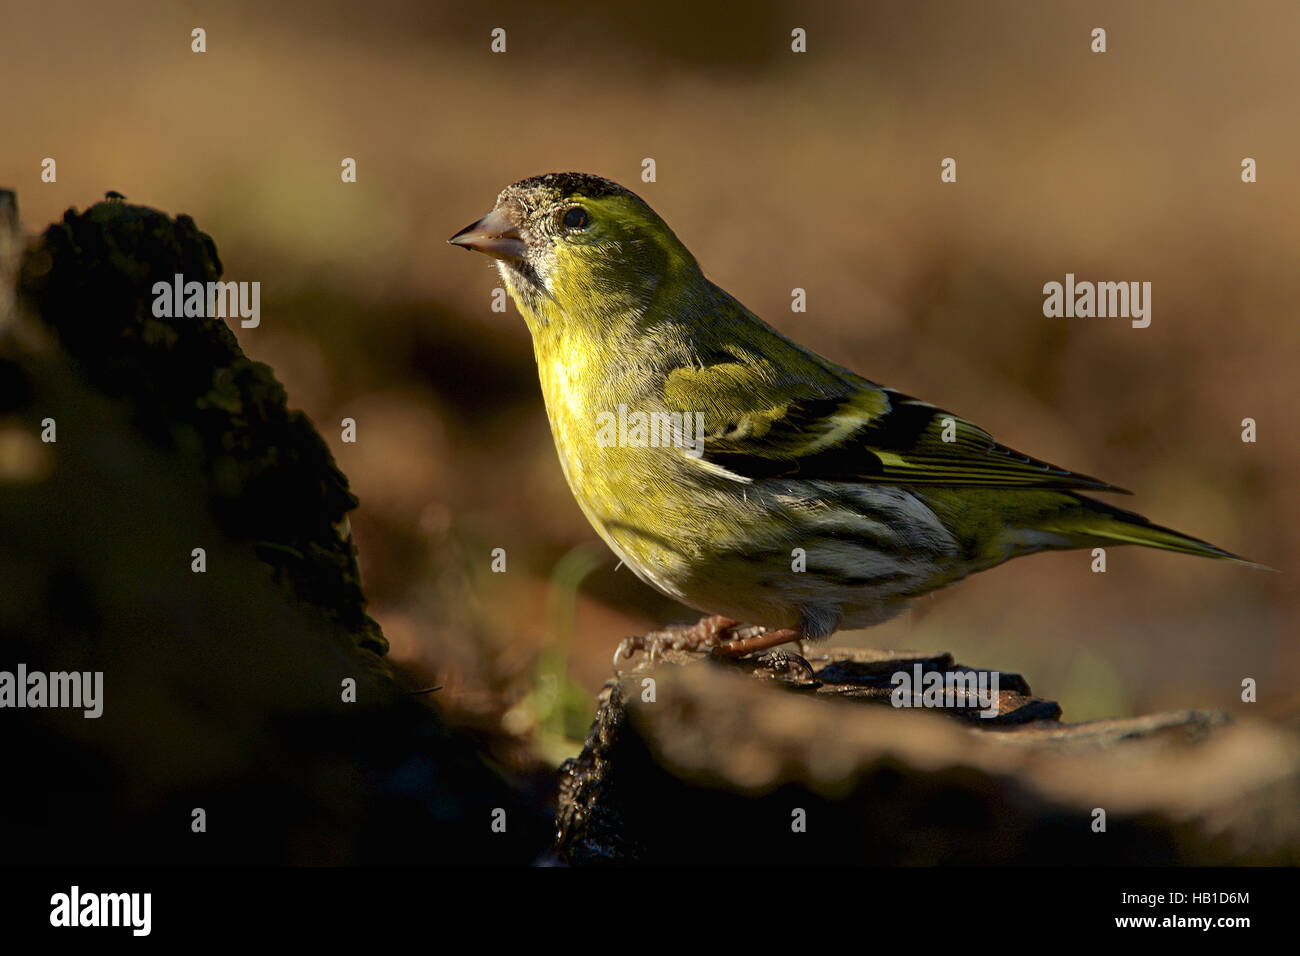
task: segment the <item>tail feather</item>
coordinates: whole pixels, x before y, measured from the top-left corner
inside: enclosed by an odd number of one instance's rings
[[[1066,534],[1083,546],[1110,542],[1138,545],[1175,552],[1230,561],[1258,569],[1272,571],[1277,570],[1241,557],[1207,542],[1153,523],[1143,516],[1082,495],[1071,494],[1083,507],[1063,517],[1052,527],[1044,527],[1045,530]]]

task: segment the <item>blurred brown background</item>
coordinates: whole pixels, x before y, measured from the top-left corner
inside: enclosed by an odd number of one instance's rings
[[[1241,679],[1257,678],[1264,713],[1295,712],[1298,537],[1294,395],[1300,292],[1300,9],[1291,3],[1091,3],[745,4],[729,11],[686,2],[545,12],[537,4],[319,3],[53,3],[8,3],[0,17],[0,184],[17,189],[28,232],[113,190],[171,213],[188,212],[216,241],[229,279],[262,282],[262,327],[236,331],[247,354],[269,364],[326,437],[362,503],[351,519],[368,594],[393,650],[463,723],[504,728],[563,751],[622,636],[692,616],[615,567],[569,495],[553,451],[523,323],[489,309],[496,271],[443,241],[490,208],[501,186],[539,172],[577,168],[629,185],[666,218],[714,280],[785,332],[857,371],[970,417],[1013,447],[1135,490],[1122,505],[1278,569],[1277,575],[1169,554],[1114,548],[1106,575],[1091,574],[1085,551],[1033,556],[923,600],[909,616],[838,641],[952,651],[967,663],[1020,671],[1071,720],[1188,706],[1238,710]],[[1069,271],[1081,279],[1152,281],[1153,324],[1142,331],[1119,319],[1045,319],[1040,288]],[[939,161],[957,158],[958,183],[940,184]],[[338,441],[342,417],[357,419],[358,444]],[[1109,53],[1090,53],[1090,30],[1107,29]],[[790,289],[808,290],[808,313],[790,313]],[[357,159],[359,183],[339,182],[342,158]],[[791,28],[807,29],[808,53],[790,53]],[[508,573],[489,572],[492,548],[508,550]],[[1240,182],[1244,156],[1258,160],[1259,183]],[[1240,442],[1242,418],[1258,421],[1258,444]],[[489,52],[492,28],[507,30],[508,53]],[[40,182],[40,161],[57,159],[58,183]],[[206,28],[208,53],[190,52],[192,28]],[[658,182],[639,182],[642,158],[656,159]],[[556,694],[577,710],[558,721]]]

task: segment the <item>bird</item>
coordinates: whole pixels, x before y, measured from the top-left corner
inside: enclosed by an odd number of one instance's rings
[[[615,555],[645,583],[705,615],[700,621],[625,641],[615,654],[681,648],[733,659],[884,622],[908,608],[916,598],[1017,557],[1047,550],[1136,545],[1263,567],[1222,549],[1086,495],[1126,490],[1015,451],[967,419],[856,374],[794,342],[706,278],[695,257],[642,198],[607,178],[569,171],[525,178],[501,190],[491,211],[447,240],[457,246],[491,257],[532,338],[543,398],[562,470],[582,512]]]

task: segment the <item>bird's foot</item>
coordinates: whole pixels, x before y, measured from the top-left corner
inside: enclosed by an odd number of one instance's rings
[[[679,625],[659,629],[642,636],[633,636],[624,639],[614,653],[613,665],[616,672],[620,659],[629,659],[638,651],[644,652],[652,662],[667,650],[707,651],[720,645],[721,636],[738,625],[734,620],[718,615],[703,618],[695,625]]]
[[[652,663],[667,650],[680,650],[709,653],[716,659],[735,659],[790,643],[798,644],[800,652],[804,650],[803,632],[801,628],[786,628],[771,630],[761,626],[744,626],[733,620],[719,615],[702,618],[696,625],[677,625],[653,631],[646,635],[625,638],[615,651],[613,663],[616,672],[620,659],[629,659],[638,651],[645,653]],[[797,660],[811,671],[811,667],[801,656],[782,654],[769,656]]]
[[[739,658],[755,652],[767,650],[786,643],[798,642],[802,651],[802,628],[785,628],[774,630],[758,627],[745,629],[748,633],[717,644],[711,651],[713,656],[721,658]]]

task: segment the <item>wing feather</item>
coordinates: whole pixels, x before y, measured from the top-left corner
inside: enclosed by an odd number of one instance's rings
[[[1125,492],[1111,484],[1025,455],[995,441],[990,434],[967,420],[935,406],[837,368],[838,375],[804,383],[768,363],[725,361],[715,364],[674,370],[667,378],[664,397],[670,408],[705,413],[704,461],[748,480],[781,477],[923,485],[1084,489]],[[763,395],[791,395],[790,400],[774,404],[763,401]]]

